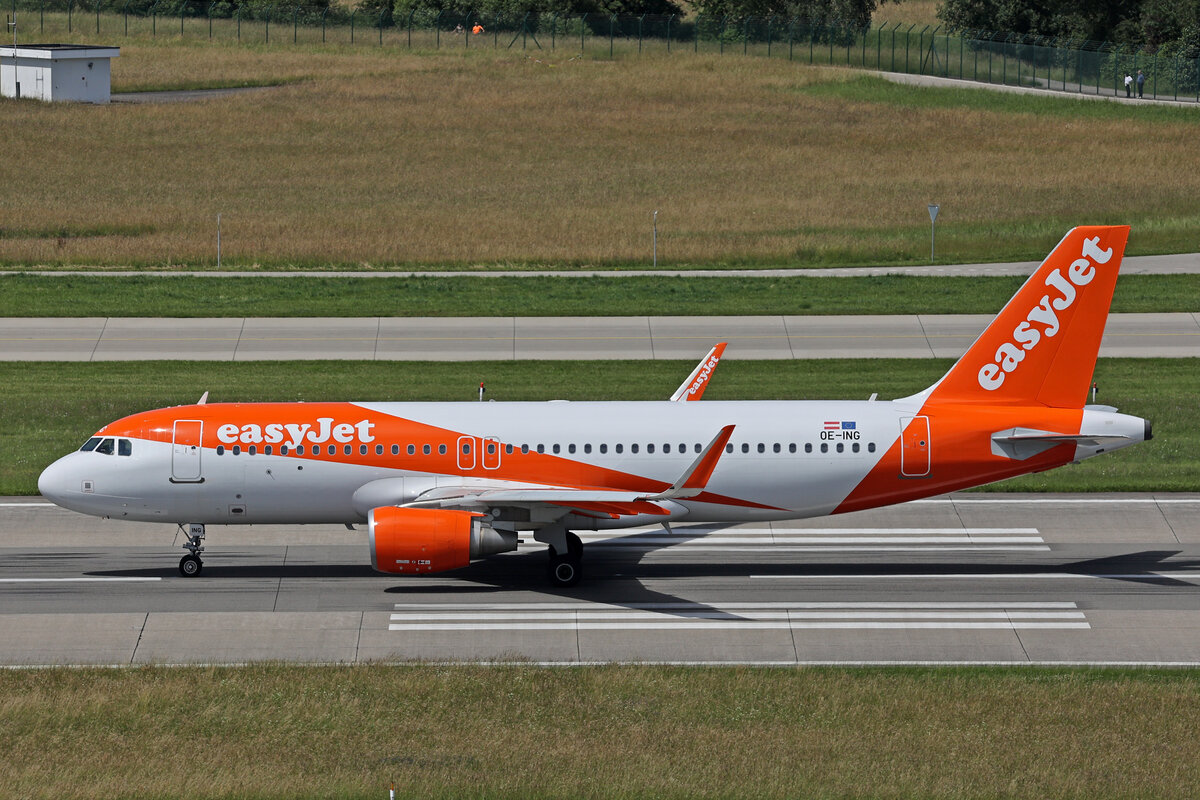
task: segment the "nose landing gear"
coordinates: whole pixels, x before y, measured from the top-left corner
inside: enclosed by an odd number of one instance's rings
[[[201,545],[205,535],[205,525],[198,523],[187,524],[187,542],[181,546],[190,552],[179,561],[179,571],[183,577],[195,577],[201,574],[203,563],[199,555],[205,548]],[[184,524],[179,524],[179,530],[184,531]]]

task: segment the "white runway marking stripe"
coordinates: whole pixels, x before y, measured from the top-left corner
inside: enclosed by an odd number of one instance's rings
[[[918,551],[1046,551],[1050,549],[1036,528],[987,528],[692,528],[674,533],[665,533],[658,528],[578,533],[581,539],[589,548],[654,550],[668,547],[673,551],[704,552],[769,550],[773,552],[810,552],[864,550],[875,552]]]
[[[1091,626],[1074,602],[960,603],[948,602],[752,603],[746,602],[709,606],[693,603],[644,603],[625,606],[587,603],[473,604],[452,605],[427,603],[397,604],[389,625],[389,631],[573,631],[596,630],[853,629],[1087,629]]]
[[[96,583],[119,582],[144,582],[161,581],[161,577],[73,577],[71,578],[0,578],[0,584],[56,583]]]

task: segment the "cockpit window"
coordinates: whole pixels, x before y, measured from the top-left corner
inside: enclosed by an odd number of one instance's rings
[[[95,452],[103,454],[110,455],[114,453],[114,439],[105,437],[95,449]]]
[[[95,449],[96,447],[101,441],[101,437],[93,437],[88,439],[80,449],[81,452],[89,452]]]
[[[130,456],[132,451],[132,445],[130,440],[126,439],[120,439],[118,442],[118,455],[123,456]]]

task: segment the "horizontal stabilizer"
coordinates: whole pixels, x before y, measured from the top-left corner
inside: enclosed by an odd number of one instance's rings
[[[992,454],[1017,460],[1024,460],[1039,454],[1057,445],[1069,443],[1094,447],[1107,443],[1130,440],[1128,435],[1065,434],[1022,428],[1014,428],[992,434]]]

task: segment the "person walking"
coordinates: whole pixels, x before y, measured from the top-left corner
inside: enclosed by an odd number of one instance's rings
[[[1127,73],[1124,79],[1124,85],[1127,94],[1127,98],[1132,98],[1132,89],[1133,79],[1131,75],[1127,71]]]
[[[1143,98],[1143,93],[1146,76],[1142,70],[1138,70],[1138,72],[1136,80],[1139,99]]]

